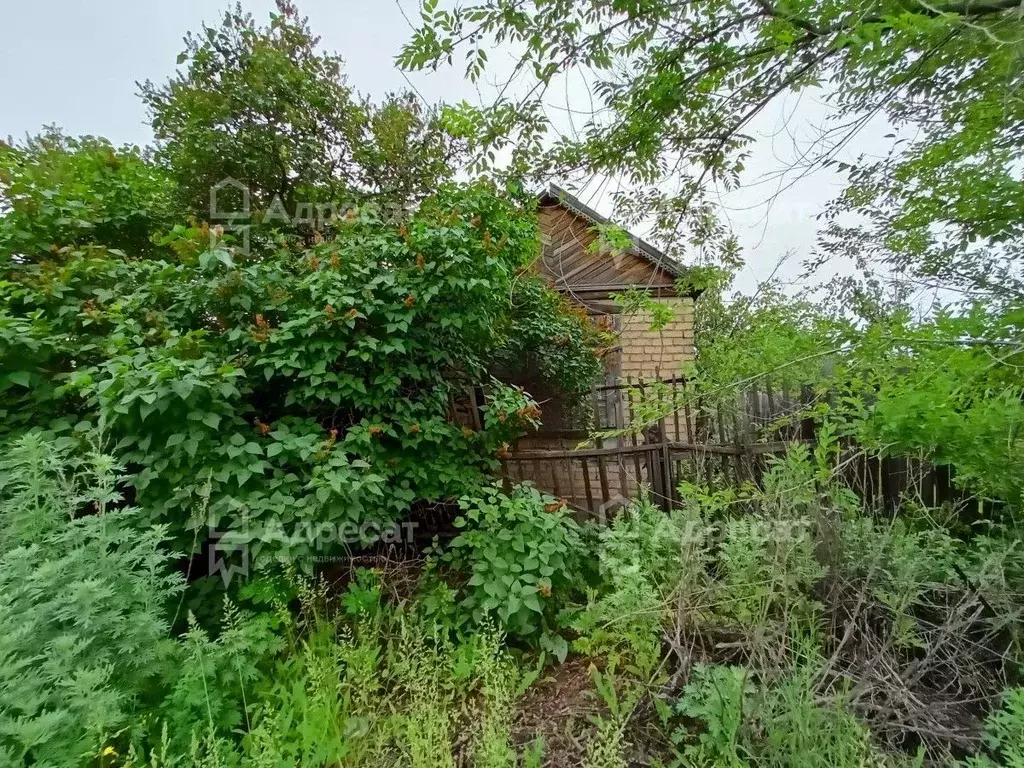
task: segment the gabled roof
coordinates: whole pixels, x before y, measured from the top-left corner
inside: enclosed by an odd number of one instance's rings
[[[555,204],[560,205],[596,225],[605,225],[614,223],[585,204],[572,194],[552,182],[545,191],[540,194],[539,199],[542,204]],[[683,266],[639,237],[629,233],[634,246],[633,253],[675,278],[681,277],[685,270]]]

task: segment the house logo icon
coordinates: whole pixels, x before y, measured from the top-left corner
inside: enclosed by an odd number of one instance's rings
[[[228,534],[211,529],[208,556],[208,575],[213,576],[219,574],[222,578],[225,587],[228,587],[236,574],[244,577],[249,575],[249,547],[244,543],[232,541]]]
[[[209,221],[226,221],[226,225],[220,225],[210,230],[210,250],[223,250],[224,246],[217,241],[224,232],[231,232],[236,251],[248,256],[250,247],[251,212],[251,195],[249,187],[245,183],[227,176],[210,188],[209,205]]]
[[[248,219],[251,215],[251,194],[248,186],[242,182],[230,177],[226,177],[210,188],[209,213],[211,221],[222,220]],[[231,208],[239,201],[240,210]]]

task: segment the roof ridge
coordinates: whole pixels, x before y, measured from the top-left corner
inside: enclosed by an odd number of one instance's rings
[[[550,198],[565,206],[596,224],[615,224],[611,219],[599,213],[585,204],[581,200],[553,182],[549,182],[548,189],[539,195],[540,200]],[[634,245],[634,251],[637,255],[667,272],[674,277],[681,277],[685,267],[677,261],[633,233],[627,232]]]

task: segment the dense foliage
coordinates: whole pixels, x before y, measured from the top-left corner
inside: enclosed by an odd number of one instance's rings
[[[403,62],[423,66],[469,42],[471,77],[481,75],[487,34],[523,45],[521,67],[546,88],[557,73],[582,63],[609,75],[600,88],[610,111],[573,140],[546,146],[538,98],[438,113],[401,94],[377,106],[353,93],[290,2],[281,0],[266,27],[237,8],[189,39],[168,83],[142,85],[157,143],[144,151],[53,131],[0,149],[0,756],[3,766],[382,766],[499,768],[669,766],[1020,766],[1024,741],[1023,634],[1021,323],[1015,267],[1015,46],[1005,41],[1020,19],[1004,2],[944,6],[834,3],[488,2],[448,12],[430,0]],[[684,405],[698,414],[728,409],[750,383],[806,393],[803,406],[781,417],[813,423],[816,440],[776,449],[755,482],[734,483],[713,471],[683,475],[679,506],[666,510],[640,497],[599,528],[531,485],[498,487],[493,473],[513,438],[545,416],[528,391],[504,382],[538,380],[569,403],[588,390],[614,340],[530,273],[540,245],[536,221],[517,183],[451,182],[464,144],[479,157],[510,145],[513,177],[531,171],[624,172],[639,188],[632,210],[654,212],[671,247],[688,238],[715,258],[683,276],[681,288],[705,288],[683,403],[655,385],[638,415],[655,421]],[[706,178],[738,179],[746,122],[784,89],[801,89],[828,75],[839,85],[832,101],[843,111],[880,105],[923,130],[901,157],[857,169],[837,209],[869,213],[871,227],[830,233],[917,275],[996,296],[922,311],[869,281],[843,281],[795,299],[775,282],[733,302],[726,295],[740,255],[707,201]],[[847,470],[860,455],[912,457],[949,466],[964,494],[940,505],[912,486],[887,508]],[[455,532],[412,559],[392,560],[387,527],[449,513]],[[656,326],[670,319],[641,290],[619,296],[624,311],[649,310]],[[485,394],[482,412],[465,419],[468,391]],[[681,190],[652,189],[665,172],[682,176]],[[217,559],[252,554],[260,567]]]
[[[363,523],[396,519],[414,500],[453,497],[465,491],[525,417],[529,401],[524,394],[501,403],[512,410],[480,433],[466,433],[448,418],[451,398],[462,388],[488,382],[487,370],[511,329],[507,297],[536,245],[535,224],[482,187],[444,192],[424,204],[400,229],[388,227],[369,209],[350,220],[334,239],[308,249],[287,239],[244,254],[202,228],[179,228],[169,234],[161,254],[140,260],[98,245],[70,246],[9,262],[6,291],[6,429],[58,421],[79,432],[101,423],[126,462],[140,469],[131,481],[138,500],[177,529],[207,524],[217,527],[246,513],[250,525],[263,526],[272,515],[286,527],[297,520]]]
[[[436,186],[437,175],[412,180],[420,204],[399,216],[374,201],[376,192],[343,175],[330,160],[344,137],[309,131],[296,115],[341,113],[317,88],[348,99],[333,58],[316,52],[315,41],[287,7],[264,29],[231,12],[220,29],[189,43],[190,70],[161,89],[146,88],[161,143],[158,160],[93,139],[72,140],[55,133],[2,149],[0,178],[8,208],[0,220],[4,280],[0,284],[0,420],[8,437],[35,426],[77,436],[97,426],[129,469],[133,498],[188,549],[203,544],[207,529],[233,532],[235,541],[294,557],[373,539],[418,502],[453,499],[480,484],[506,442],[540,415],[527,393],[503,386],[491,373],[526,366],[531,355],[542,354],[542,374],[569,393],[583,391],[600,369],[601,334],[527,271],[539,247],[535,221],[527,209],[485,183]],[[294,117],[287,134],[307,148],[280,149],[294,163],[282,173],[290,190],[275,188],[261,152],[276,123],[267,116],[251,136],[231,122],[252,117],[245,109],[269,77],[288,92],[259,91],[269,114],[284,110]],[[344,139],[359,158],[380,152],[363,170],[406,159],[408,149],[386,131],[408,131],[419,117],[416,108],[393,101],[365,119],[377,130]],[[217,180],[233,173],[248,186],[256,222],[175,222],[175,211],[200,212]],[[323,218],[278,221],[258,214],[283,204],[293,211],[299,194],[341,193],[359,194],[352,206]],[[453,419],[453,405],[480,386],[491,393],[484,430],[473,431]]]
[[[368,197],[400,208],[413,203],[451,177],[458,165],[459,143],[442,128],[433,110],[422,106],[412,94],[394,94],[378,105],[360,97],[345,84],[340,56],[324,53],[292,2],[280,2],[267,27],[261,27],[239,6],[225,13],[219,26],[204,26],[200,32],[186,37],[186,50],[178,56],[179,72],[165,84],[143,83],[141,96],[149,109],[159,156],[177,183],[177,199],[183,211],[204,218],[209,209],[211,188],[227,177],[246,182],[252,206],[270,219],[284,211],[293,215],[301,204],[351,205]]]
[[[183,586],[181,577],[167,568],[172,555],[159,547],[166,530],[142,525],[138,508],[115,507],[117,470],[108,457],[94,452],[85,463],[34,434],[22,438],[0,465],[0,650],[0,757],[4,765],[85,763],[107,736],[131,725],[131,718],[162,673],[166,675],[174,644],[168,635],[172,602]],[[94,505],[96,514],[74,517],[82,504]]]
[[[542,648],[553,651],[560,661],[564,661],[568,648],[565,640],[557,635],[557,608],[573,598],[582,583],[581,537],[577,525],[564,511],[564,502],[546,498],[533,488],[520,487],[509,497],[496,488],[482,489],[482,494],[461,499],[462,514],[454,523],[462,531],[449,544],[442,560],[459,572],[469,574],[461,604],[469,618],[478,624],[488,616],[496,616],[499,624],[510,636],[529,639],[539,637]]]
[[[852,227],[836,218],[825,253],[850,253],[921,278],[1009,299],[1020,299],[1019,284],[1021,117],[1019,50],[1022,20],[1015,1],[906,3],[899,0],[680,3],[675,1],[543,0],[532,5],[486,0],[448,9],[435,2],[424,2],[421,26],[398,60],[404,67],[426,68],[465,54],[469,78],[480,79],[488,65],[486,50],[494,44],[511,46],[517,61],[497,101],[482,111],[465,105],[452,112],[451,122],[473,141],[479,160],[488,165],[502,148],[512,155],[507,170],[513,174],[607,174],[628,184],[618,198],[625,214],[656,219],[656,234],[675,255],[692,257],[695,249],[712,264],[732,264],[736,247],[716,212],[714,186],[736,187],[755,144],[754,121],[793,94],[815,95],[834,119],[817,128],[818,141],[797,153],[805,167],[826,164],[848,174],[849,186],[829,213],[863,213],[868,224]],[[839,164],[834,155],[879,112],[895,127],[893,152]],[[580,95],[557,105],[574,115],[567,131],[545,99],[567,82]]]
[[[756,381],[828,389],[844,429],[883,452],[924,454],[956,467],[962,483],[1000,498],[1017,500],[1021,331],[1020,221],[1019,38],[1022,18],[1015,3],[787,2],[700,3],[545,0],[532,9],[500,2],[480,2],[453,9],[425,2],[420,27],[399,59],[408,68],[436,67],[464,48],[470,77],[479,78],[488,65],[483,50],[493,41],[515,43],[517,67],[497,102],[480,111],[465,105],[449,114],[450,123],[470,140],[482,161],[503,174],[606,174],[630,183],[617,198],[624,212],[654,224],[654,235],[679,259],[704,265],[682,279],[706,288],[698,307],[695,374],[706,397],[734,398],[733,387]],[[749,127],[755,119],[792,94],[813,93],[828,106],[830,117],[813,146],[800,152],[806,167],[829,166],[847,176],[847,188],[820,211],[826,222],[818,253],[808,260],[809,273],[849,255],[861,278],[835,277],[797,297],[773,279],[748,296],[727,296],[731,278],[743,261],[711,201],[716,184],[741,184],[745,161],[760,149]],[[838,164],[834,153],[879,112],[894,129],[892,151],[885,157]],[[592,86],[594,101],[573,98],[567,107],[586,122],[567,135],[544,105],[548,90],[563,82]],[[922,285],[939,289],[932,307],[913,303],[910,289]],[[508,165],[487,161],[487,152],[500,147],[512,152]],[[896,291],[885,282],[886,271],[895,277]]]
[[[622,606],[675,601],[673,627],[660,638],[677,656],[669,687],[687,679],[674,711],[699,727],[680,730],[677,757],[682,765],[900,764],[920,746],[919,759],[940,763],[978,744],[979,714],[956,703],[985,697],[995,707],[1001,686],[1020,680],[1019,605],[1021,514],[1022,332],[1020,254],[1020,10],[1017,3],[789,2],[692,3],[549,0],[528,4],[484,0],[452,8],[425,1],[420,26],[398,60],[409,69],[435,68],[464,55],[469,79],[484,78],[490,46],[509,45],[515,62],[495,102],[480,109],[463,103],[445,112],[451,129],[467,139],[477,167],[503,177],[611,178],[620,190],[613,195],[623,218],[649,224],[659,245],[693,268],[679,287],[705,289],[696,309],[696,355],[683,396],[670,392],[638,415],[653,423],[677,410],[725,416],[749,390],[794,394],[803,405],[763,428],[769,435],[789,420],[813,422],[819,443],[812,460],[795,449],[754,488],[723,487],[713,469],[681,493],[701,518],[674,523],[692,569],[666,568],[669,593],[659,592],[658,568],[613,567],[604,590],[575,621],[578,648],[631,653],[638,670],[650,669],[652,643],[636,640],[651,625]],[[729,295],[744,257],[715,203],[718,193],[742,185],[750,156],[760,151],[754,124],[783,111],[778,133],[816,137],[795,148],[791,179],[821,167],[845,176],[846,188],[819,211],[824,224],[816,252],[804,257],[806,291],[772,278],[749,295]],[[909,488],[893,509],[876,509],[848,471],[862,457],[907,457],[948,467],[963,496],[938,508]],[[1013,688],[1005,692],[1009,710],[990,716],[986,754],[969,764],[1015,764],[1021,735]],[[891,144],[849,163],[836,160],[850,140],[881,117],[892,127]],[[785,100],[813,96],[829,116],[822,124],[796,127]],[[612,542],[630,525],[654,543],[662,530],[640,514],[612,526]],[[693,528],[712,523],[717,532],[690,550]],[[625,311],[653,309],[642,295],[620,297]],[[834,276],[840,259],[853,266],[853,276]],[[787,521],[792,535],[772,537],[777,521]],[[984,647],[1006,662],[986,667]],[[617,616],[624,638],[606,631]],[[1001,599],[974,603],[989,589]],[[609,738],[621,748],[623,724]],[[979,645],[945,642],[954,635]]]

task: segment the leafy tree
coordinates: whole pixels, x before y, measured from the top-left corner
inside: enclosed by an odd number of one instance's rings
[[[268,214],[280,227],[283,212],[291,219],[303,204],[353,204],[372,194],[382,202],[404,205],[420,198],[450,176],[458,147],[440,126],[432,110],[421,107],[410,94],[390,96],[379,108],[356,94],[345,84],[340,57],[319,51],[318,41],[291,2],[280,0],[268,26],[262,28],[239,5],[225,14],[219,27],[204,26],[199,34],[189,35],[178,63],[185,67],[163,85],[141,84],[141,95],[150,112],[159,155],[177,182],[182,209],[200,220],[210,220],[210,189],[227,177],[243,182],[250,191],[252,212]],[[240,207],[241,199],[225,201]]]
[[[423,4],[423,24],[398,59],[407,68],[435,66],[465,48],[468,77],[478,79],[486,66],[486,48],[506,44],[521,52],[512,77],[525,87],[507,87],[494,105],[482,112],[464,106],[451,121],[475,140],[482,159],[498,148],[511,152],[511,172],[605,173],[634,182],[636,193],[619,196],[626,213],[656,216],[660,236],[670,247],[705,246],[713,257],[731,252],[729,233],[718,224],[707,190],[710,182],[736,186],[754,139],[746,130],[756,116],[787,95],[812,89],[834,108],[835,120],[812,159],[822,163],[873,115],[880,113],[909,136],[890,157],[849,167],[851,184],[832,212],[856,211],[868,215],[869,225],[854,232],[835,225],[832,248],[869,249],[879,260],[914,275],[1019,298],[1020,181],[1022,99],[1019,39],[1024,29],[1018,3],[1008,0],[933,2],[899,0],[702,2],[591,0],[544,0],[535,4],[486,0],[447,11],[431,0]],[[559,136],[542,104],[547,90],[561,77],[580,75],[592,84],[598,106],[574,103],[574,137]]]
[[[464,142],[450,136],[437,109],[424,107],[415,95],[407,92],[390,95],[378,106],[364,100],[358,134],[354,142],[353,151],[358,164],[357,185],[364,195],[380,204],[400,208],[415,204],[426,194],[436,189],[441,182],[452,178],[454,171],[464,163]]]
[[[698,277],[708,289],[698,305],[696,391],[730,400],[734,384],[748,384],[767,376],[789,384],[828,387],[850,433],[880,451],[921,453],[955,466],[961,481],[980,492],[1019,502],[1019,447],[1022,278],[1020,271],[1022,118],[1020,44],[1024,24],[1018,3],[999,0],[973,3],[876,0],[829,2],[752,0],[701,3],[547,0],[532,5],[486,0],[449,10],[424,2],[422,25],[399,58],[409,68],[432,67],[466,49],[468,77],[478,79],[487,65],[484,50],[495,43],[511,44],[519,54],[512,86],[484,111],[463,106],[448,113],[453,130],[468,137],[484,166],[495,149],[509,150],[508,174],[605,174],[629,181],[632,191],[617,198],[627,216],[655,218],[658,236],[674,254],[724,269],[703,269]],[[812,91],[831,107],[833,119],[807,162],[837,167],[850,181],[842,196],[822,208],[827,225],[814,267],[838,256],[851,257],[867,279],[836,278],[822,291],[794,299],[774,281],[753,295],[725,301],[730,275],[740,263],[736,246],[710,200],[711,185],[737,186],[755,138],[747,130],[755,118],[787,95]],[[924,319],[913,315],[905,292],[888,296],[875,273],[884,265],[912,280],[963,292],[965,300],[952,308],[934,307]],[[877,113],[896,129],[890,156],[837,165],[832,154]],[[563,137],[542,106],[547,92],[562,77],[592,84],[597,106],[571,103],[576,131]]]
[[[150,254],[154,246],[149,237],[155,229],[170,225],[174,184],[165,172],[150,161],[147,154],[133,147],[116,148],[104,139],[92,137],[69,138],[54,127],[18,146],[0,142],[0,191],[4,204],[0,227],[0,250],[26,260],[36,260],[63,247],[98,243],[138,256]]]
[[[105,262],[94,254],[127,261],[156,255],[152,234],[172,222],[174,182],[138,150],[131,147],[116,149],[105,140],[89,137],[70,139],[54,129],[21,145],[0,145],[0,198],[4,202],[0,219],[0,262],[5,267],[0,284],[0,366],[5,374],[0,381],[0,415],[8,430],[43,425],[63,411],[57,378],[103,357],[95,345],[83,350],[73,337],[57,330],[80,326],[96,329],[92,309],[115,298],[98,287],[96,282]],[[37,276],[31,287],[17,279],[28,272]]]
[[[0,150],[0,265],[0,433],[7,438],[38,426],[75,439],[101,424],[129,469],[132,496],[188,549],[201,545],[209,525],[274,551],[292,555],[371,538],[419,502],[458,497],[479,482],[513,435],[540,416],[528,394],[491,379],[493,371],[514,369],[529,353],[524,337],[545,344],[543,374],[569,391],[582,392],[602,367],[595,349],[607,341],[526,270],[538,249],[537,226],[530,209],[486,184],[444,185],[455,146],[432,112],[400,94],[375,107],[344,86],[338,57],[324,54],[292,5],[283,1],[265,28],[237,8],[189,39],[179,63],[188,65],[164,86],[142,86],[158,140],[156,157],[94,139],[69,140],[55,132]],[[207,216],[211,187],[227,175],[243,181],[250,191],[256,229],[250,240],[233,228],[184,222],[184,214]],[[452,400],[479,386],[493,393],[485,429],[475,433],[452,418]],[[310,227],[272,218],[282,204],[291,215],[305,202],[331,201],[350,193],[358,204]],[[417,204],[406,217],[394,217],[385,204]]]

